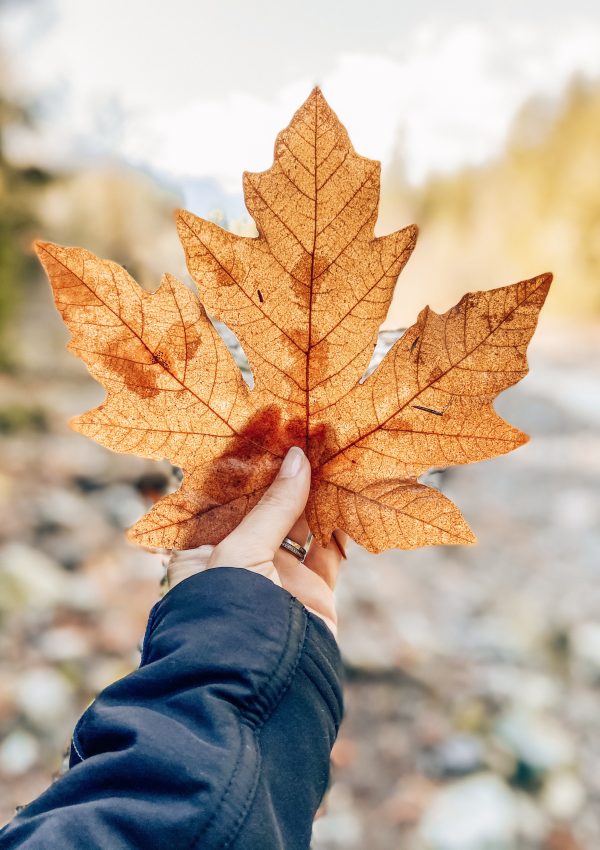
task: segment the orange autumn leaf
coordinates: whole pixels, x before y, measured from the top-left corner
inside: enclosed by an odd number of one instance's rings
[[[526,350],[551,281],[550,274],[493,290],[468,294],[442,316],[426,307],[367,380],[361,382],[390,303],[396,279],[416,245],[415,226],[375,239],[380,165],[355,153],[344,128],[316,88],[276,140],[274,164],[266,172],[244,175],[245,200],[259,230],[256,238],[238,236],[182,210],[176,222],[199,296],[168,274],[154,293],[143,291],[122,267],[81,250],[37,242],[37,251],[53,286],[56,304],[72,334],[69,349],[86,361],[89,371],[108,390],[105,403],[73,420],[73,427],[113,450],[169,461],[185,471],[181,489],[162,498],[129,532],[131,539],[143,545],[186,549],[222,539],[257,502],[273,478],[289,445],[302,445],[312,463],[313,479],[307,510],[309,526],[323,545],[339,527],[370,551],[475,541],[458,508],[437,490],[418,483],[418,477],[432,467],[469,463],[512,451],[528,438],[497,415],[491,403],[497,394],[527,374]],[[236,333],[251,365],[255,385],[250,389],[204,309]]]

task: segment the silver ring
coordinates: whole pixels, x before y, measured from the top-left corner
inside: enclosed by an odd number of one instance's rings
[[[308,551],[302,546],[301,546],[294,541],[287,537],[286,536],[280,545],[280,548],[282,548],[291,554],[295,557],[302,563]]]

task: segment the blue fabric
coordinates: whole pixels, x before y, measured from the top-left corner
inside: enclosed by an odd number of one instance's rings
[[[181,582],[153,607],[148,622],[139,669],[105,689],[81,717],[74,732],[69,771],[29,804],[0,833],[0,848],[30,850],[128,850],[132,848],[180,850],[305,850],[309,847],[312,821],[329,782],[329,756],[342,718],[341,660],[337,644],[328,627],[289,593],[249,570],[224,567],[206,571]]]

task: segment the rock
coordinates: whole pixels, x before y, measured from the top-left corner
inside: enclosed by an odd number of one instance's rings
[[[101,508],[111,523],[122,529],[126,529],[135,523],[146,511],[146,505],[139,492],[126,484],[113,484],[98,491],[94,496],[94,500]]]
[[[86,666],[84,682],[86,690],[90,693],[96,694],[117,680],[131,673],[133,665],[126,659],[105,657],[94,655]]]
[[[389,640],[385,642],[380,634],[362,632],[354,635],[351,630],[346,629],[344,636],[340,638],[340,646],[344,662],[352,670],[370,673],[387,672],[396,666],[396,654],[395,647],[390,645]]]
[[[561,771],[551,775],[543,787],[542,798],[543,806],[550,815],[558,820],[570,821],[579,813],[586,801],[586,792],[581,782],[573,772]]]
[[[355,762],[358,754],[358,749],[356,741],[343,736],[339,736],[334,744],[331,754],[331,763],[337,768],[350,766]]]
[[[518,830],[518,837],[525,843],[525,847],[539,847],[547,833],[548,829],[548,819],[546,815],[539,807],[532,796],[523,792],[516,792],[514,796],[516,806]],[[518,844],[520,849],[522,844]]]
[[[552,509],[552,519],[555,524],[573,532],[580,532],[597,524],[600,518],[599,502],[593,498],[593,493],[583,488],[570,488],[561,491],[556,495]]]
[[[16,670],[11,668],[6,665],[2,665],[2,673],[0,676],[0,738],[10,730],[14,724],[17,712],[15,704],[15,684],[19,676]],[[3,653],[6,657],[9,653]]]
[[[572,764],[575,758],[574,746],[570,736],[564,728],[550,716],[520,709],[515,709],[501,717],[495,727],[495,738],[516,757],[517,761],[536,774],[543,774]]]
[[[0,772],[6,776],[20,776],[30,770],[36,763],[39,753],[39,743],[33,735],[23,730],[16,730],[5,738],[0,747]]]
[[[35,608],[47,608],[63,603],[68,594],[68,577],[56,562],[46,554],[28,545],[14,542],[6,545],[0,551],[0,610],[8,611]]]
[[[553,709],[560,701],[561,691],[559,683],[548,676],[541,673],[509,665],[489,665],[483,674],[487,691],[502,704],[509,704],[513,702],[515,694],[518,694],[518,702],[519,706],[529,711],[540,712]]]
[[[49,629],[40,635],[38,645],[44,657],[50,661],[65,661],[84,657],[88,655],[90,650],[89,641],[82,629],[74,626],[66,626]]]
[[[69,579],[69,593],[68,604],[70,609],[82,612],[89,613],[100,610],[104,604],[104,600],[98,586],[99,582],[94,580],[94,577],[83,573],[72,573]]]
[[[429,760],[430,771],[440,776],[460,776],[475,772],[483,767],[485,760],[485,749],[482,741],[475,736],[466,734],[454,734],[433,751]]]
[[[569,641],[571,652],[571,664],[574,674],[593,682],[600,679],[600,622],[588,622],[577,624],[571,631]]]
[[[313,824],[313,842],[310,846],[317,850],[334,850],[364,845],[361,822],[356,812],[354,802],[348,789],[341,785],[334,785],[325,798],[325,813],[322,817],[318,817]]]
[[[40,545],[56,560],[69,570],[74,570],[95,552],[104,551],[110,546],[111,537],[114,537],[114,530],[110,527],[101,514],[95,513],[95,519],[90,523],[83,523],[71,529],[61,528],[42,536]]]
[[[448,785],[437,793],[421,822],[419,831],[424,850],[517,850],[518,816],[516,802],[509,788],[497,777],[491,774],[482,774]]]
[[[40,461],[45,478],[55,477],[59,480],[76,479],[81,478],[96,482],[101,481],[107,465],[107,461],[110,457],[105,449],[82,435],[61,433],[49,436],[45,442],[44,450],[40,452]]]
[[[45,490],[39,494],[33,506],[36,516],[37,524],[42,528],[66,528],[71,529],[86,525],[91,526],[97,518],[95,509],[81,495],[60,487],[54,487]]]
[[[561,825],[553,828],[548,835],[543,845],[543,850],[586,850],[577,839],[569,827]]]
[[[394,789],[390,797],[385,800],[380,809],[381,813],[390,823],[404,827],[418,823],[436,791],[436,785],[425,776],[415,774],[402,778]]]
[[[433,615],[425,610],[424,589],[407,573],[401,573],[393,562],[382,558],[376,571],[365,569],[359,552],[352,550],[343,581],[339,583],[336,592],[337,607],[340,617],[339,643],[345,661],[353,670],[377,673],[399,668],[413,672],[426,665],[439,653],[440,647],[436,639]],[[403,599],[402,607],[396,604],[395,599]]]
[[[33,506],[35,520],[34,524],[38,545],[53,558],[69,569],[73,569],[92,552],[100,548],[106,549],[109,539],[115,532],[105,517],[105,512],[87,496],[63,487],[54,487],[38,494]]]
[[[26,671],[18,680],[16,684],[16,701],[27,720],[41,730],[52,731],[64,725],[71,711],[73,691],[71,684],[59,673],[51,668],[44,668],[40,667]]]

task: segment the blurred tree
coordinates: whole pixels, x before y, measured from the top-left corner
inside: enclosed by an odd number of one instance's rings
[[[600,315],[600,85],[576,80],[571,86],[552,122],[548,122],[548,106],[543,103],[531,103],[517,120],[508,149],[509,179],[514,179],[517,188],[521,187],[526,209],[538,231],[537,244],[543,244],[559,276],[564,275],[564,288],[560,287],[555,296],[557,305],[563,312]],[[545,137],[540,139],[537,127],[548,127]],[[525,233],[519,237],[524,242]]]
[[[163,273],[168,270],[182,277],[186,274],[183,252],[180,247],[174,222],[173,210],[182,203],[177,193],[162,186],[151,176],[113,161],[92,161],[87,165],[59,175],[39,193],[36,209],[39,221],[39,230],[44,239],[70,245],[81,245],[96,254],[124,265],[132,276],[143,286],[150,289],[156,288]]]
[[[21,298],[26,280],[31,276],[33,261],[29,249],[29,244],[35,221],[34,202],[38,189],[50,180],[50,176],[40,168],[20,168],[11,163],[5,155],[5,134],[13,126],[27,123],[29,119],[27,109],[13,101],[7,91],[7,78],[0,60],[0,370],[5,370],[14,364],[7,332]]]
[[[393,220],[394,227],[416,220],[421,229],[419,245],[402,276],[387,323],[389,327],[411,322],[425,297],[435,309],[447,310],[464,291],[488,288],[550,270],[556,279],[546,307],[558,315],[590,318],[600,315],[600,85],[596,82],[574,81],[560,100],[534,100],[525,105],[515,121],[504,152],[498,159],[478,168],[469,168],[448,176],[433,177],[422,187],[407,189],[411,208],[404,221]],[[401,194],[388,179],[393,202]],[[382,213],[391,208],[386,199],[382,199]],[[401,161],[394,166],[401,176]]]

